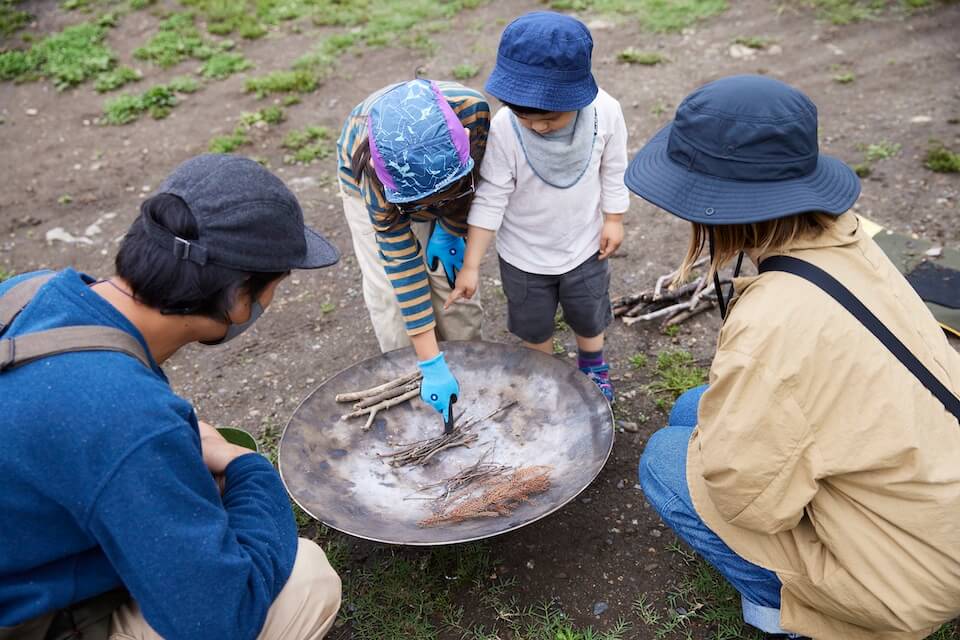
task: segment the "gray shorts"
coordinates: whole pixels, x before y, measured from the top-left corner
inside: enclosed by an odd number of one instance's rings
[[[551,338],[554,332],[554,321],[558,303],[562,306],[564,319],[578,336],[588,338],[602,334],[613,318],[609,295],[610,273],[609,260],[599,261],[596,254],[567,273],[556,275],[544,275],[528,273],[499,258],[502,284],[508,303],[508,327],[511,333],[530,343],[542,343]]]

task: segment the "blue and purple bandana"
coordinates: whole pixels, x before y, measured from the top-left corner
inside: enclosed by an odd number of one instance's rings
[[[371,157],[377,175],[384,187],[386,200],[393,203],[407,203],[433,195],[455,182],[472,170],[474,163],[471,157],[469,136],[435,82],[419,79],[397,85],[379,98],[369,110],[368,129]]]

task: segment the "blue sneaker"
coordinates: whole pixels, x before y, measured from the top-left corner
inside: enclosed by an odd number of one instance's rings
[[[601,391],[610,404],[615,403],[614,389],[609,376],[609,366],[606,362],[602,364],[591,366],[583,366],[579,369],[594,382]]]

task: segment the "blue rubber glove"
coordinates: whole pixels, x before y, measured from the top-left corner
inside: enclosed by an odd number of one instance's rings
[[[441,413],[445,422],[449,422],[452,403],[456,401],[459,394],[459,384],[448,368],[443,351],[435,357],[418,364],[423,376],[420,394],[422,400]]]
[[[456,276],[463,266],[465,251],[465,240],[450,233],[440,223],[435,224],[427,245],[426,255],[427,263],[431,270],[436,270],[438,263],[442,264],[447,279],[451,289],[455,286]]]

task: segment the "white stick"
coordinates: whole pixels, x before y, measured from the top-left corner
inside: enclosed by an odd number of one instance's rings
[[[395,387],[404,385],[420,378],[422,374],[419,370],[369,389],[354,392],[350,392],[338,394],[334,399],[338,402],[347,402],[360,400],[377,395],[387,390]]]
[[[385,400],[377,405],[357,410],[343,416],[342,417],[344,420],[358,417],[390,408],[407,401],[419,395],[419,387],[399,396]]]

